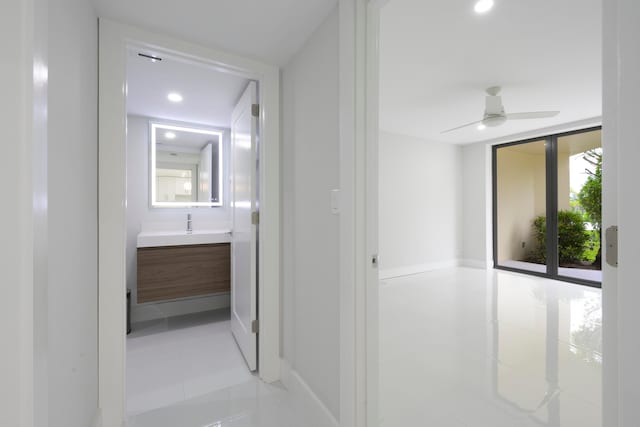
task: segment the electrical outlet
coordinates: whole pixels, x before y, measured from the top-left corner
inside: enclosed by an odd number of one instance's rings
[[[522,248],[525,248],[526,242],[522,241]]]

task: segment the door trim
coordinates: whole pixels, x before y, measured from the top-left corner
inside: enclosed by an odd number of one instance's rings
[[[226,70],[259,82],[261,154],[260,182],[261,188],[261,234],[258,246],[260,284],[258,293],[260,334],[258,338],[260,377],[265,382],[278,381],[280,374],[279,348],[280,344],[280,180],[279,174],[280,148],[279,68],[221,51],[193,44],[105,19],[99,20],[99,114],[98,229],[99,235],[98,252],[98,305],[99,403],[105,426],[124,426],[126,416],[125,393],[125,362],[126,358],[125,323],[126,314],[125,305],[126,271],[125,265],[126,217],[126,66],[127,47],[132,46],[151,48],[157,52],[210,65],[213,69]]]
[[[377,177],[377,139],[378,131],[377,102],[377,63],[378,19],[379,9],[385,0],[339,0],[339,72],[340,192],[340,394],[340,427],[358,427],[378,425],[378,270],[370,263],[370,256],[377,252],[377,197],[376,193],[377,183],[372,184],[370,178]]]

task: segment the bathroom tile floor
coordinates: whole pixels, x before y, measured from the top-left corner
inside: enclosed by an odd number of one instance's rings
[[[137,324],[127,340],[127,379],[128,427],[324,427],[319,420],[316,408],[309,408],[309,402],[288,392],[280,383],[266,384],[249,372],[230,332],[228,309]]]
[[[253,380],[254,376],[250,373],[230,331],[229,318],[229,310],[225,309],[163,319],[134,324],[132,332],[127,338],[127,414],[131,416],[184,401]]]
[[[254,377],[247,382],[185,401],[137,415],[129,419],[127,426],[132,427],[327,427],[312,415],[315,411],[308,407],[308,403],[303,402],[297,397],[288,392],[280,384],[266,384]]]

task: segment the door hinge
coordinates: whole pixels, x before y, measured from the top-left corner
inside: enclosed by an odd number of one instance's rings
[[[605,252],[606,257],[606,261],[610,266],[614,267],[618,267],[618,226],[611,226],[606,229],[605,234],[606,249]]]
[[[258,225],[259,223],[259,212],[257,211],[252,211],[251,218],[252,225]]]
[[[257,319],[251,322],[251,332],[257,334],[259,329],[259,323]]]
[[[259,117],[260,111],[260,109],[259,104],[252,104],[251,107],[251,113],[253,117]]]

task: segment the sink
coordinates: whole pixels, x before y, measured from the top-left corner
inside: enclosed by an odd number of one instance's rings
[[[227,243],[231,241],[231,234],[230,230],[195,230],[190,234],[185,231],[149,231],[141,232],[137,237],[137,247],[150,247],[167,246],[190,245],[202,244]]]

